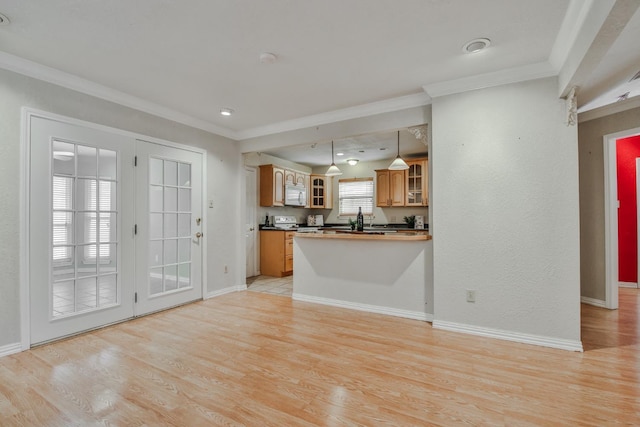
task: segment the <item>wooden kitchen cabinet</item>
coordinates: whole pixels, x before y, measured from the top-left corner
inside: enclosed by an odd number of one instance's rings
[[[405,172],[406,179],[405,183],[406,193],[405,206],[428,206],[428,159],[411,159],[413,160],[406,160],[409,167]]]
[[[268,207],[273,206],[284,206],[284,194],[285,170],[274,165],[260,165],[260,206]]]
[[[295,185],[296,183],[296,172],[292,170],[289,170],[285,169],[284,173],[285,185]]]
[[[310,208],[329,209],[333,208],[332,179],[332,177],[328,177],[324,175],[316,175],[312,174],[310,177],[311,185],[310,192]]]
[[[293,271],[293,239],[294,231],[266,230],[260,231],[260,271],[262,275],[281,277],[291,275]]]
[[[381,207],[404,206],[405,202],[405,170],[386,170],[376,170],[376,206]]]

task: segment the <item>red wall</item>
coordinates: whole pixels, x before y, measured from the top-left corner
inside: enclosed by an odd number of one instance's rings
[[[640,156],[640,135],[616,140],[618,198],[620,205],[618,212],[618,242],[619,264],[619,282],[637,282],[637,212],[636,189],[636,158]]]

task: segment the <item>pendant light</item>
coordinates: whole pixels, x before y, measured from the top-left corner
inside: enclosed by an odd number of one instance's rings
[[[405,170],[409,168],[409,167],[405,161],[400,157],[399,144],[399,137],[400,133],[398,130],[397,135],[397,140],[398,152],[397,156],[388,168],[390,170]]]
[[[339,168],[335,165],[334,158],[334,145],[333,140],[331,144],[332,152],[332,162],[329,168],[325,174],[327,176],[333,176],[342,175],[342,173]]]

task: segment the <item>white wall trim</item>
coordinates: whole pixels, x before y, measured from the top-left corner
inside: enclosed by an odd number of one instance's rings
[[[247,139],[316,126],[328,124],[346,120],[354,119],[411,108],[418,107],[431,104],[431,97],[426,93],[422,92],[415,94],[369,103],[300,118],[239,131],[236,134],[237,139],[241,141]]]
[[[232,286],[228,287],[218,290],[207,293],[204,298],[205,300],[221,296],[226,294],[243,290],[241,285],[237,285],[239,286]],[[246,289],[246,285],[245,284],[244,289]]]
[[[618,281],[618,287],[627,288],[638,288],[638,284],[635,282],[624,282],[620,281],[619,283]]]
[[[454,80],[446,81],[423,86],[423,89],[433,98],[474,90],[537,79],[550,77],[558,74],[548,62],[542,62],[534,64],[506,69],[494,72],[477,75]]]
[[[234,131],[163,106],[99,84],[59,70],[0,51],[0,68],[53,84],[98,98],[131,108],[166,119],[232,139],[236,139]]]
[[[601,300],[583,296],[581,296],[581,303],[599,307],[606,308],[606,304],[604,300]]]
[[[502,330],[452,322],[435,320],[434,319],[433,324],[434,329],[440,329],[454,332],[458,332],[491,338],[541,346],[579,352],[583,351],[582,343],[580,341],[566,340],[550,337],[506,331]]]
[[[394,316],[429,322],[433,321],[433,315],[429,313],[418,312],[373,305],[363,304],[340,300],[326,298],[293,293],[292,298],[294,300],[332,306],[349,309],[374,313]]]
[[[635,108],[640,107],[640,95],[623,101],[617,102],[591,110],[585,111],[579,111],[578,116],[578,123],[581,123],[629,110]]]
[[[3,345],[5,346],[0,346],[0,358],[13,354],[20,352],[24,350],[21,343],[12,343],[14,344]]]

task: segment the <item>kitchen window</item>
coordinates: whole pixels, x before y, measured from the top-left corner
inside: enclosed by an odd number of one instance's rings
[[[373,177],[367,178],[339,179],[339,215],[344,216],[357,215],[359,207],[364,215],[373,215],[374,188]]]

